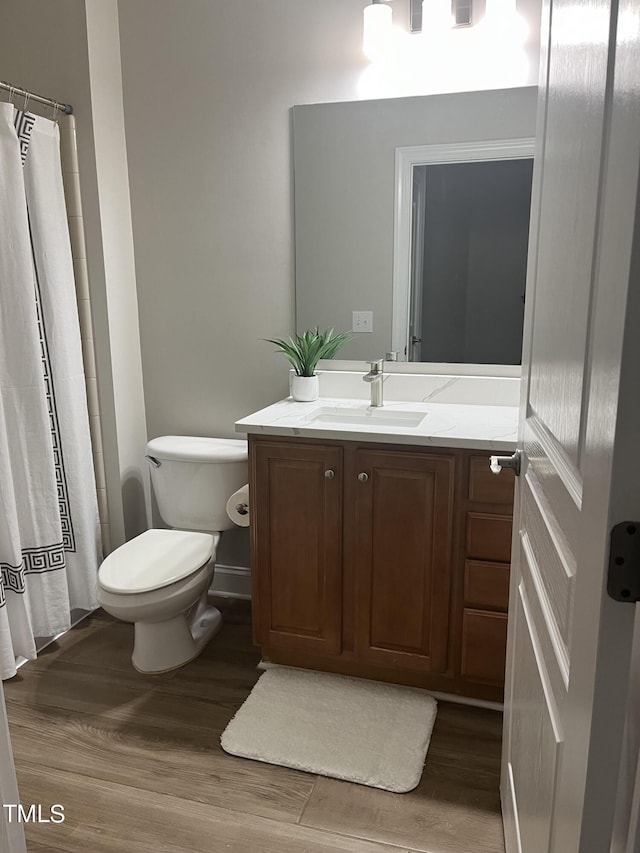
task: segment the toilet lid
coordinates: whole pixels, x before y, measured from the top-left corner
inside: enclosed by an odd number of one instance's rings
[[[193,462],[227,463],[246,462],[248,457],[248,442],[243,439],[227,439],[204,437],[180,436],[171,435],[154,438],[147,443],[147,453],[158,460]]]
[[[214,554],[219,537],[204,533],[174,530],[152,529],[143,533],[119,547],[104,560],[99,569],[98,576],[100,586],[107,591],[124,594],[146,592],[167,586],[188,576],[206,564]]]

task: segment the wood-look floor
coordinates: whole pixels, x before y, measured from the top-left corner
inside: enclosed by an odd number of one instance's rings
[[[26,830],[29,851],[123,852],[284,853],[500,853],[504,851],[498,796],[501,720],[500,713],[441,702],[422,780],[415,792],[396,794],[225,755],[219,744],[219,735],[258,679],[258,652],[251,644],[249,606],[242,602],[224,602],[224,627],[200,658],[176,672],[161,676],[142,676],[131,667],[132,627],[98,612],[45,651],[4,686],[22,804],[63,804],[66,818],[63,824],[28,824]]]

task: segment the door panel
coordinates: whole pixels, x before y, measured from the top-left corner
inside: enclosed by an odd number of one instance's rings
[[[523,851],[548,852],[550,836],[556,772],[559,751],[562,740],[557,711],[553,706],[552,691],[545,684],[544,657],[540,651],[536,653],[534,644],[535,630],[533,619],[527,617],[525,609],[526,595],[521,590],[514,619],[518,625],[528,625],[527,630],[518,631],[514,654],[517,683],[515,687],[520,699],[512,715],[512,761],[513,773],[512,784],[517,793],[519,831]]]
[[[423,519],[432,519],[434,512],[435,475],[417,476],[412,473],[376,469],[373,474],[374,480],[372,487],[376,494],[373,504],[374,560],[371,569],[371,588],[370,627],[372,645],[411,652],[423,648],[428,641],[425,631],[429,627],[424,618],[424,613],[412,606],[413,599],[424,600],[428,595],[428,586],[432,578],[422,569],[430,560],[430,553],[434,545],[432,537],[422,538],[419,527],[414,524],[415,517],[405,510],[406,505],[414,507]],[[397,570],[398,542],[404,543],[405,561],[401,583]]]
[[[278,442],[277,446],[269,444],[257,444],[254,449],[256,474],[252,498],[255,526],[253,572],[257,582],[259,625],[259,641],[268,646],[318,653],[339,653],[341,648],[342,512],[342,452],[340,448],[322,445],[306,446]],[[334,475],[330,480],[324,475],[331,470]]]
[[[358,483],[356,490],[356,558],[358,583],[357,656],[365,663],[444,672],[447,664],[449,585],[451,566],[454,457],[380,451],[357,451],[357,469],[368,476],[367,481]]]
[[[548,600],[554,627],[566,647],[570,636],[573,596],[573,585],[575,573],[575,557],[552,511],[538,492],[538,485],[531,472],[526,474],[526,487],[522,495],[522,519],[531,552],[541,555],[539,566],[541,592]]]
[[[608,40],[593,40],[582,57],[568,36],[606,10],[606,3],[586,2],[581,9],[573,0],[556,0],[553,4],[550,60],[546,104],[547,117],[543,185],[541,200],[535,300],[535,325],[532,331],[529,406],[554,438],[579,479],[583,391],[593,255],[600,175],[607,67]]]
[[[540,651],[540,662],[541,676],[549,687],[550,694],[553,698],[554,706],[563,711],[566,707],[569,676],[569,657],[567,649],[560,636],[554,621],[549,600],[542,586],[540,569],[537,556],[533,551],[526,535],[521,538],[519,558],[521,573],[518,591],[519,598],[526,602],[527,626],[535,626],[536,637],[535,644]],[[524,628],[526,624],[521,622],[520,626]]]
[[[324,584],[323,569],[324,527],[322,523],[309,523],[309,511],[316,517],[324,502],[324,484],[319,469],[324,465],[300,460],[284,461],[271,459],[269,469],[269,485],[271,549],[270,553],[271,581],[278,594],[271,599],[271,630],[286,631],[295,626],[302,632],[317,636],[321,632],[323,617],[322,588]]]
[[[618,3],[605,0],[544,0],[543,5],[543,44],[528,270],[519,437],[524,470],[516,485],[506,674],[502,788],[507,853],[604,853],[609,852],[628,685],[633,608],[615,603],[605,595],[609,529],[638,508],[629,498],[638,481],[637,436],[640,432],[638,393],[623,377],[637,373],[639,350],[628,305],[639,315],[629,288],[633,259],[640,249],[637,216],[640,139],[639,2],[626,2],[627,17],[618,17]],[[631,43],[635,60],[625,76],[619,57],[621,44],[628,58]],[[625,27],[616,45],[618,21]]]

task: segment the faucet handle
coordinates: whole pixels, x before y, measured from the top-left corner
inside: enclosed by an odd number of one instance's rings
[[[376,360],[370,361],[371,372],[375,373],[379,373],[383,371],[383,359],[378,359]]]

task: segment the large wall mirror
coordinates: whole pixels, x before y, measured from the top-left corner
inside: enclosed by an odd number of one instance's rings
[[[526,88],[371,101],[295,106],[293,112],[295,188],[296,326],[298,331],[317,326],[351,330],[354,312],[368,312],[363,332],[355,332],[343,358],[369,361],[395,349],[401,360],[429,363],[512,364],[520,363],[533,150],[536,113],[536,88]]]

